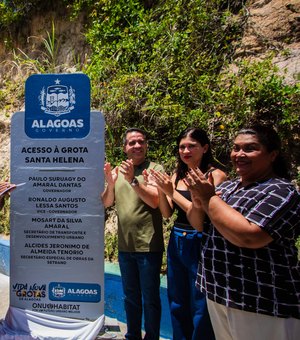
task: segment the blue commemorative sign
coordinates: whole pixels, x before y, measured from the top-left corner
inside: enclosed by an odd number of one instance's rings
[[[90,133],[90,80],[85,74],[46,74],[44,75],[33,75],[28,78],[25,85],[25,132],[28,137],[36,139],[53,139],[84,138]]]
[[[104,206],[99,198],[104,188],[104,141],[105,121],[101,112],[90,111],[90,80],[85,74],[47,74],[33,75],[28,78],[25,85],[25,112],[17,112],[13,115],[11,125],[11,179],[13,183],[23,184],[11,194],[11,209],[10,306],[38,313],[49,314],[61,317],[73,317],[86,320],[97,320],[104,313]]]

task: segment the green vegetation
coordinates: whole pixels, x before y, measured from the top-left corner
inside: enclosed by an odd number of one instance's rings
[[[226,0],[164,0],[81,0],[65,1],[55,1],[54,6],[63,6],[73,21],[83,12],[86,17],[86,38],[91,50],[89,60],[73,62],[76,70],[86,73],[91,78],[93,108],[103,111],[106,121],[106,158],[115,165],[122,159],[121,137],[125,129],[132,126],[139,126],[151,134],[150,157],[162,163],[169,172],[175,166],[175,138],[181,130],[191,125],[200,126],[207,130],[212,141],[216,159],[230,172],[228,157],[233,135],[243,124],[258,121],[273,124],[282,136],[285,150],[292,166],[294,182],[300,184],[299,166],[300,162],[299,140],[300,82],[287,86],[272,63],[273,54],[261,62],[250,62],[246,60],[234,60],[234,55],[239,45],[247,18],[246,1]],[[54,21],[51,30],[44,35],[38,57],[12,48],[14,59],[7,68],[0,94],[0,110],[8,117],[23,101],[23,85],[27,77],[33,73],[65,72],[65,65],[59,65],[57,60],[60,50]],[[0,2],[0,26],[10,29],[23,24],[37,11],[51,5],[39,0],[29,2],[20,0]],[[115,243],[113,235],[108,242],[107,256],[111,258]],[[13,46],[13,42],[7,40],[7,46]]]
[[[0,228],[0,234],[8,235],[10,234],[10,230],[9,213],[10,206],[9,204],[9,200],[6,199],[3,207],[1,211],[0,212],[0,221],[1,219]]]
[[[107,124],[107,159],[116,164],[123,155],[120,147],[122,133],[127,127],[138,125],[151,133],[152,142],[151,157],[160,161],[170,170],[174,168],[174,139],[185,126],[196,125],[207,129],[211,137],[217,159],[227,165],[230,142],[234,134],[243,124],[256,121],[272,122],[282,136],[296,175],[297,171],[295,165],[300,161],[296,149],[299,127],[300,84],[293,86],[286,86],[272,64],[272,55],[265,61],[253,63],[242,61],[233,62],[232,58],[239,42],[246,19],[246,12],[243,7],[243,2],[214,0],[210,1],[196,0],[165,1],[113,0],[95,1],[75,1],[73,5],[74,14],[83,9],[87,12],[89,24],[86,35],[88,41],[92,49],[91,62],[86,70],[92,81],[92,92],[93,104],[104,112]]]
[[[0,211],[0,234],[9,235],[10,231],[10,207],[9,196],[5,198],[5,199],[3,208]],[[0,181],[5,180],[7,180],[8,176],[8,170],[6,169],[4,170],[3,170],[0,177]],[[1,128],[0,131],[1,133]]]

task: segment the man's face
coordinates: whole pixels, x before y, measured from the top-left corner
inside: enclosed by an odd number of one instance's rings
[[[123,149],[129,159],[132,159],[134,165],[138,165],[144,162],[146,156],[147,150],[147,142],[145,137],[142,133],[133,131],[135,132],[131,132],[127,133],[126,138],[126,142]]]

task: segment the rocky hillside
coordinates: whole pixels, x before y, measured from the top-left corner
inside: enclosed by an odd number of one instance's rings
[[[235,59],[264,59],[270,52],[274,52],[274,62],[284,76],[287,83],[295,83],[300,81],[300,0],[254,0],[247,2],[247,15],[244,26],[244,35],[235,55]],[[45,38],[45,32],[51,32],[51,24],[55,21],[55,30],[60,46],[60,53],[56,56],[58,61],[66,69],[57,72],[65,71],[70,65],[74,64],[74,55],[79,56],[79,62],[88,59],[88,47],[84,41],[83,30],[85,20],[83,16],[75,22],[68,22],[65,13],[53,10],[46,13],[36,15],[32,21],[21,30],[10,32],[10,37],[14,42],[16,50],[33,55],[40,50]],[[3,174],[3,169],[9,166],[9,142],[10,114],[23,109],[23,98],[12,98],[10,103],[5,105],[0,102],[0,170]],[[0,32],[0,74],[11,72],[11,84],[4,83],[0,79],[0,89],[3,94],[8,86],[25,86],[20,81],[17,64],[12,61],[12,56],[6,46],[7,42],[7,32]],[[27,71],[33,73],[33,69]],[[0,100],[4,99],[2,94]]]
[[[248,17],[245,27],[244,36],[241,45],[238,50],[236,56],[238,58],[249,58],[262,59],[266,57],[270,52],[274,52],[275,57],[274,62],[285,77],[287,83],[294,83],[300,80],[300,0],[259,0],[249,2]]]

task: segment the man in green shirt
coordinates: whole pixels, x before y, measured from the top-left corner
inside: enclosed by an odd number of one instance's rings
[[[104,165],[104,171],[107,185],[102,197],[104,206],[108,207],[116,203],[118,219],[118,240],[119,262],[125,299],[125,307],[127,322],[127,328],[126,339],[135,340],[142,339],[141,331],[143,307],[144,307],[145,339],[158,340],[159,336],[161,312],[160,289],[160,272],[164,248],[162,224],[162,217],[158,205],[158,189],[143,182],[143,172],[152,168],[160,171],[164,170],[161,166],[146,159],[148,145],[146,132],[137,128],[130,128],[125,133],[123,150],[128,158],[113,170],[108,162]]]

